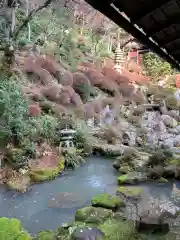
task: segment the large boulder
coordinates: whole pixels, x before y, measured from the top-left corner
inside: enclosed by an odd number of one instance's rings
[[[161,116],[162,120],[167,127],[175,128],[178,124],[178,122],[173,118],[167,115],[163,115]]]
[[[90,207],[84,207],[84,208],[77,210],[76,214],[75,215],[75,220],[78,221],[86,223],[91,223],[98,224],[102,223],[110,217],[112,216],[113,212],[110,210],[102,208]]]
[[[173,178],[175,175],[175,173],[177,166],[172,164],[167,166],[164,168],[164,170],[163,177],[168,178]]]
[[[117,195],[124,196],[126,198],[140,198],[142,194],[144,191],[144,189],[140,187],[132,187],[130,186],[126,187],[123,186],[119,187],[117,191]]]
[[[139,219],[138,221],[137,219],[137,225],[140,231],[144,231],[144,230],[152,232],[166,232],[166,234],[169,230],[169,224],[166,220],[165,222],[165,215],[167,217],[170,214],[167,214],[167,216],[165,212],[155,211],[155,208],[153,211],[149,211],[149,212],[146,211],[141,213]]]
[[[109,219],[99,226],[100,230],[105,233],[105,239],[112,240],[136,240],[140,239],[137,230],[136,230],[134,222],[130,220],[123,220],[118,218],[116,219]]]
[[[163,176],[164,172],[164,167],[160,165],[156,165],[158,166],[149,167],[148,170],[148,177],[152,179],[157,179]]]
[[[144,174],[140,172],[129,172],[128,174],[120,175],[122,176],[118,177],[118,183],[119,185],[124,184],[134,184],[141,183],[147,181],[147,176]]]
[[[92,199],[92,206],[97,207],[101,207],[113,210],[115,210],[119,207],[123,207],[125,206],[124,202],[120,199],[120,197],[115,196],[108,194],[104,193],[106,194],[102,194],[97,196]]]

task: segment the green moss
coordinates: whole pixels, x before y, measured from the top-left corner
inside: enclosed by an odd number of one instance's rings
[[[3,217],[4,218],[0,218],[0,239],[3,240],[32,240],[33,238],[26,232],[22,229],[21,222],[17,219],[10,219]]]
[[[98,224],[102,223],[114,214],[113,213],[111,210],[101,208],[91,207],[86,207],[78,210],[77,211],[75,215],[75,221],[78,221],[87,223],[91,223]]]
[[[64,227],[59,227],[57,231],[56,238],[56,239],[63,240],[70,240],[71,238],[70,237],[69,230],[67,229],[62,228]]]
[[[124,184],[135,184],[147,181],[147,176],[141,173],[142,172],[137,172],[133,171],[135,172],[130,172],[126,174],[122,175],[119,177],[118,178],[118,183],[119,185]]]
[[[108,240],[134,240],[139,239],[139,236],[135,228],[135,226],[133,222],[131,221],[123,221],[118,219],[118,220],[113,219],[109,219],[101,225],[100,224],[99,228],[105,235],[105,239]]]
[[[55,235],[52,231],[48,230],[50,231],[43,231],[39,232],[37,236],[37,240],[54,240]]]
[[[120,199],[120,197],[115,196],[108,194],[104,193],[106,194],[102,194],[97,196],[92,199],[92,206],[97,207],[101,207],[109,209],[115,210],[119,207],[121,206],[125,206],[124,202]]]
[[[58,166],[51,168],[40,168],[42,169],[36,168],[32,168],[30,172],[30,176],[32,181],[39,182],[47,180],[51,180],[57,177],[57,175],[63,171],[64,169],[64,160],[61,159],[59,164],[58,165]]]
[[[118,183],[121,184],[126,183],[126,182],[128,178],[128,174],[123,174],[125,175],[120,175],[122,176],[118,177]]]
[[[161,183],[168,183],[168,180],[162,177],[158,179],[158,182]]]
[[[143,193],[144,189],[140,187],[119,187],[118,191],[116,192],[124,195],[126,196],[124,197],[141,197],[139,196]]]
[[[176,165],[178,165],[176,166],[180,165],[180,159],[171,159],[169,162],[169,164]]]

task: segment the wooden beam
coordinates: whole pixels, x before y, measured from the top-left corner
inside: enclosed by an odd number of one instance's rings
[[[163,44],[161,44],[161,47],[165,47],[164,48],[168,47],[168,46],[173,44],[174,43],[175,45],[176,42],[180,42],[180,37],[178,37],[174,39],[173,40],[168,42],[169,43]]]
[[[173,67],[180,69],[180,67],[179,63],[178,63],[172,59],[170,55],[166,53],[158,46],[153,42],[145,35],[130,22],[117,11],[110,5],[106,4],[103,0],[86,0],[86,2],[93,6],[96,9],[113,21],[119,26],[123,28],[126,31],[131,34],[143,44],[147,46],[153,51],[170,63]]]
[[[172,17],[171,18],[167,16],[167,21],[166,21],[162,24],[156,24],[156,26],[153,26],[153,29],[149,31],[147,31],[147,33],[149,36],[153,36],[162,31],[171,27],[173,26],[171,25],[180,24],[180,19],[179,15],[180,14],[176,15]]]
[[[150,6],[149,7],[148,4],[147,3],[148,8],[147,6],[147,10],[144,10],[143,7],[140,7],[140,10],[136,12],[136,16],[139,16],[136,18],[132,17],[131,20],[132,23],[134,24],[138,24],[138,22],[139,22],[146,16],[153,13],[155,11],[161,7],[166,4],[170,1],[173,1],[171,0],[156,0],[155,5],[153,0]],[[147,0],[146,2],[148,2]]]
[[[180,50],[176,50],[172,52],[173,57],[174,56],[176,56],[180,55]]]
[[[175,30],[175,34],[169,35],[165,37],[163,37],[165,38],[161,40],[161,46],[165,46],[166,45],[170,42],[174,41],[176,39],[180,36],[180,30],[179,28],[176,32]],[[156,37],[155,36],[152,36],[152,39],[154,37],[156,40]]]

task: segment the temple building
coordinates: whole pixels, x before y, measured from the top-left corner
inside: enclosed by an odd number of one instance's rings
[[[134,39],[130,41],[125,45],[124,44],[125,51],[129,52],[128,53],[127,56],[127,60],[131,60],[132,59],[138,64],[141,66],[143,65],[143,55],[148,52],[149,52],[149,49],[146,47],[137,42],[136,39]]]

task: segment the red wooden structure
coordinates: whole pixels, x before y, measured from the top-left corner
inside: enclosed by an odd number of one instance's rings
[[[149,51],[148,49],[131,49],[133,50],[129,51],[128,56],[129,59],[133,59],[135,62],[141,66],[143,65],[143,55]]]

